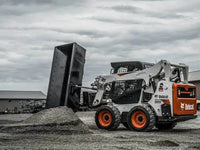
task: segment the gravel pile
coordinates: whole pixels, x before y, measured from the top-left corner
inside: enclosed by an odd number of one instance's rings
[[[73,111],[69,108],[65,106],[61,106],[63,107],[59,107],[47,109],[39,112],[33,115],[22,122],[23,123],[17,124],[13,124],[2,127],[1,131],[11,132],[18,133],[44,133],[52,133],[69,134],[73,134],[90,133],[88,126],[83,123]]]
[[[78,116],[69,108],[65,106],[61,106],[63,107],[58,107],[54,108],[46,109],[35,114],[25,120],[24,121],[23,123],[40,124],[55,124],[53,123],[59,124],[75,122],[79,120]]]

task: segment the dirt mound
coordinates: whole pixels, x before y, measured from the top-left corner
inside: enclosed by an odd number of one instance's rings
[[[63,134],[84,133],[90,133],[89,129],[78,117],[71,109],[65,106],[60,107],[47,109],[37,113],[26,119],[26,120],[19,124],[15,124],[4,126],[1,130],[1,131],[23,133],[27,132],[28,133],[42,133],[54,133],[54,132]]]

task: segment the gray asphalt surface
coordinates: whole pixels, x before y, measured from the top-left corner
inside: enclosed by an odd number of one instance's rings
[[[138,132],[130,131],[125,128],[121,125],[116,131],[111,131],[101,130],[96,127],[94,120],[94,116],[95,112],[78,112],[77,114],[82,121],[87,124],[92,132],[92,134],[76,134],[56,133],[52,134],[46,133],[28,133],[24,134],[22,133],[18,134],[14,133],[0,133],[0,149],[59,149],[57,150],[64,149],[101,149],[120,149],[124,150],[139,149],[176,149],[200,149],[200,118],[179,123],[173,130],[165,131],[159,131],[155,129],[150,132]],[[6,123],[6,118],[9,124],[11,120],[12,121],[20,121],[30,116],[30,114],[20,116],[16,115],[8,115],[8,117],[0,115],[0,120],[4,120],[4,123]]]

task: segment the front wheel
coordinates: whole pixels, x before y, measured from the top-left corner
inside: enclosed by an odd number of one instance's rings
[[[128,114],[128,118],[127,122],[131,130],[142,131],[149,131],[154,127],[155,123],[155,117],[154,113],[150,107],[146,105],[141,105],[143,106],[137,106],[131,109]]]
[[[110,130],[114,130],[118,128],[120,123],[120,113],[119,111],[115,106],[111,105],[104,105],[106,106],[101,106],[97,111],[95,115],[95,121],[98,128],[103,129]]]

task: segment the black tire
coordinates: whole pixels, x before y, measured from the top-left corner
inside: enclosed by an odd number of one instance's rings
[[[198,103],[197,106],[197,110],[200,110],[200,103]]]
[[[118,128],[120,124],[120,121],[121,119],[119,110],[114,106],[112,105],[104,105],[106,106],[101,106],[101,107],[97,109],[95,116],[95,121],[98,128],[103,129],[110,130],[114,130]],[[102,121],[107,121],[106,118],[107,120],[108,118],[108,122],[105,122],[101,123],[102,119],[104,120]],[[104,114],[102,117],[102,114],[103,112]],[[106,112],[105,114],[104,112]],[[103,123],[104,123],[105,123],[104,125]],[[112,120],[109,120],[110,119]]]
[[[158,128],[160,130],[168,130],[173,129],[176,125],[178,123],[174,122],[169,122],[171,123],[158,123],[155,125],[157,129]]]
[[[128,124],[130,129],[132,130],[141,131],[149,131],[155,126],[155,122],[156,120],[155,115],[151,108],[147,105],[140,105],[142,106],[137,106],[131,109],[128,114],[127,121]],[[143,115],[137,115],[137,114],[139,112]],[[135,116],[136,114],[136,118]],[[134,123],[133,121],[134,119]]]
[[[130,128],[127,122],[122,122],[123,126],[130,130]]]

